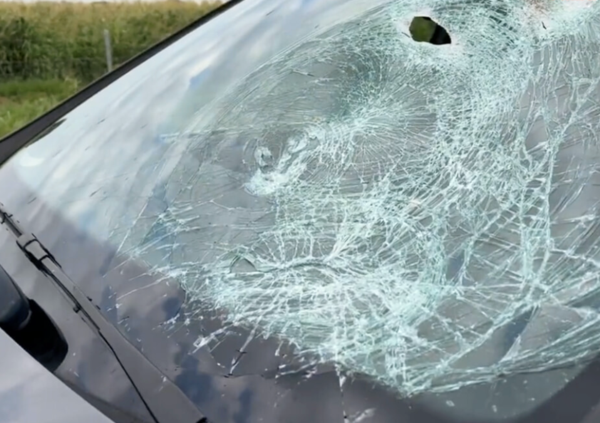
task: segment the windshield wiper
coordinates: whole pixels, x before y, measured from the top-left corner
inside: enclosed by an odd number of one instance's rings
[[[100,311],[63,271],[60,265],[50,252],[32,233],[27,233],[4,207],[0,203],[0,224],[6,226],[15,237],[17,245],[27,258],[57,286],[73,303],[75,312],[81,315],[88,324],[107,345],[114,355],[156,423],[208,423],[208,421],[188,397],[119,332],[117,328],[105,319]]]

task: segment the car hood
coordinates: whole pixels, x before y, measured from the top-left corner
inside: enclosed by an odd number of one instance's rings
[[[43,423],[59,422],[76,422],[87,421],[95,423],[111,423],[108,419],[88,403],[83,400],[38,363],[15,343],[10,337],[0,330],[0,343],[3,353],[3,358],[0,362],[0,369],[3,375],[2,382],[0,386],[0,414],[6,423],[17,423],[35,421]],[[33,403],[36,407],[30,407]]]

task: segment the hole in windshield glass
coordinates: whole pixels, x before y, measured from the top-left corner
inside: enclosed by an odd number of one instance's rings
[[[443,45],[451,43],[451,38],[446,29],[428,17],[416,16],[411,22],[409,29],[413,40],[420,42],[428,42],[434,45]]]

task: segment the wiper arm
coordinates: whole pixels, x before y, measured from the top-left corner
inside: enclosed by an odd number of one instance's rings
[[[208,421],[188,397],[157,368],[110,323],[105,318],[91,301],[74,283],[63,271],[60,265],[54,257],[34,235],[25,231],[5,208],[0,203],[0,224],[6,226],[15,237],[17,245],[29,260],[42,272],[56,284],[73,303],[75,312],[80,314],[89,325],[105,342],[114,355],[156,423],[208,423]]]

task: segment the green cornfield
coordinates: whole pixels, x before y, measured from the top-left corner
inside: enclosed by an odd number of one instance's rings
[[[199,3],[172,1],[146,3],[94,3],[90,4],[72,3],[14,3],[0,2],[0,84],[3,80],[22,79],[75,79],[84,83],[95,79],[105,73],[107,68],[103,34],[106,29],[110,34],[115,65],[120,64],[213,9],[219,2]]]

